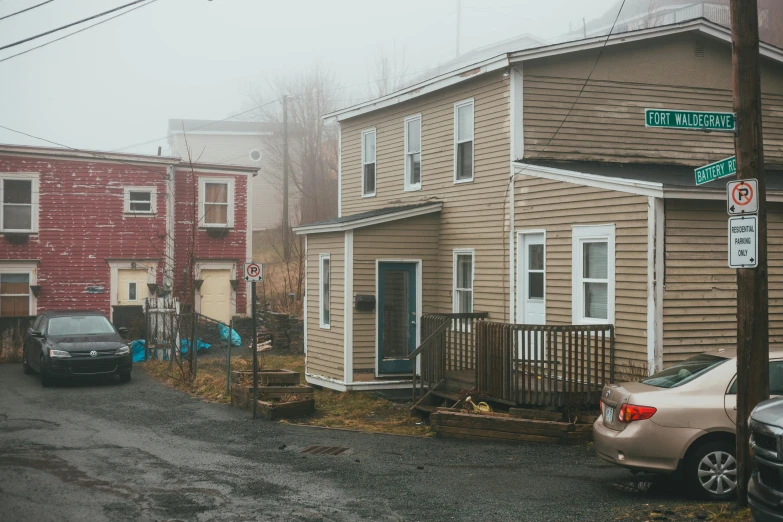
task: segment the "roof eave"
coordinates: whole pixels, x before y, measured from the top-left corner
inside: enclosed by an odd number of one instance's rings
[[[298,235],[341,232],[410,218],[440,212],[443,206],[443,202],[436,202],[431,204],[401,211],[384,214],[347,222],[321,225],[316,224],[294,227],[293,231]]]

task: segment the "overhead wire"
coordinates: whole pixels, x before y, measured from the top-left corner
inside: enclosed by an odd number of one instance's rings
[[[55,0],[48,0],[38,4],[7,15],[0,17],[0,21],[4,20],[23,13],[29,11],[47,4],[52,2]]]
[[[127,14],[136,10],[147,6],[158,1],[159,0],[150,0],[145,3],[143,3],[137,6],[95,23],[86,27],[60,37],[23,51],[4,58],[0,59],[0,63],[4,62],[33,51],[47,46],[95,27]],[[133,3],[140,1],[146,1],[144,0],[139,0]]]

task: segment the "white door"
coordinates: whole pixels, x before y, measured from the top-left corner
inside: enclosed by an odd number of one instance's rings
[[[228,324],[231,318],[231,293],[230,270],[201,269],[200,274],[203,281],[200,293],[200,313],[215,320]]]
[[[545,311],[545,246],[543,233],[522,233],[519,240],[518,261],[517,322],[523,324],[542,325],[546,324]]]
[[[117,304],[122,306],[133,305],[141,306],[143,302],[149,295],[147,283],[148,279],[148,274],[146,270],[132,269],[119,269],[118,275]]]
[[[531,325],[546,325],[545,294],[545,237],[543,233],[520,233],[518,237],[517,280],[517,323]],[[519,359],[535,360],[544,358],[545,339],[543,332],[538,335],[534,334],[529,347],[527,337],[520,332],[518,355]]]

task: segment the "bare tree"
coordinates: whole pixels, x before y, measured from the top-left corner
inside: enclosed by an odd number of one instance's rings
[[[256,89],[248,95],[252,104],[261,107],[249,116],[255,121],[282,122],[282,103],[267,103],[272,99],[288,95],[289,137],[289,184],[300,201],[291,207],[300,209],[299,223],[309,223],[337,216],[337,126],[325,124],[322,116],[336,109],[341,91],[332,73],[316,65],[297,75],[275,81],[271,85],[272,96],[262,94],[261,89]],[[268,156],[271,167],[270,175],[278,187],[282,187],[283,161],[283,135],[276,135],[270,142]]]
[[[367,97],[370,99],[381,97],[404,88],[407,84],[409,73],[405,60],[405,55],[404,51],[398,54],[395,48],[390,56],[384,53],[382,47],[378,53],[378,57],[369,71],[368,76],[369,79],[366,90]]]

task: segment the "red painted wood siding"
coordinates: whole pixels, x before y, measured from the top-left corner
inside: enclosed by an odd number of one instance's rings
[[[236,313],[245,314],[247,301],[245,281],[241,279],[242,266],[247,260],[247,175],[222,174],[200,171],[195,173],[183,168],[176,169],[175,182],[175,274],[182,274],[187,265],[188,252],[194,251],[197,261],[217,260],[235,263],[237,276],[240,280],[236,293]],[[199,213],[198,194],[200,177],[234,179],[233,227],[218,237],[211,237],[205,229],[196,227],[195,249],[190,246],[193,219],[200,219]],[[183,302],[188,302],[192,286],[181,281],[176,285]]]
[[[38,233],[31,235],[26,243],[19,245],[11,244],[0,236],[0,260],[39,260],[37,279],[42,288],[37,301],[38,312],[60,309],[96,309],[110,315],[110,268],[106,259],[164,259],[165,242],[166,166],[140,166],[117,163],[30,158],[15,156],[0,156],[0,173],[39,173]],[[124,216],[124,186],[153,186],[157,188],[157,214],[152,217]],[[86,294],[86,286],[103,286],[104,294]],[[161,283],[161,261],[158,278]]]

